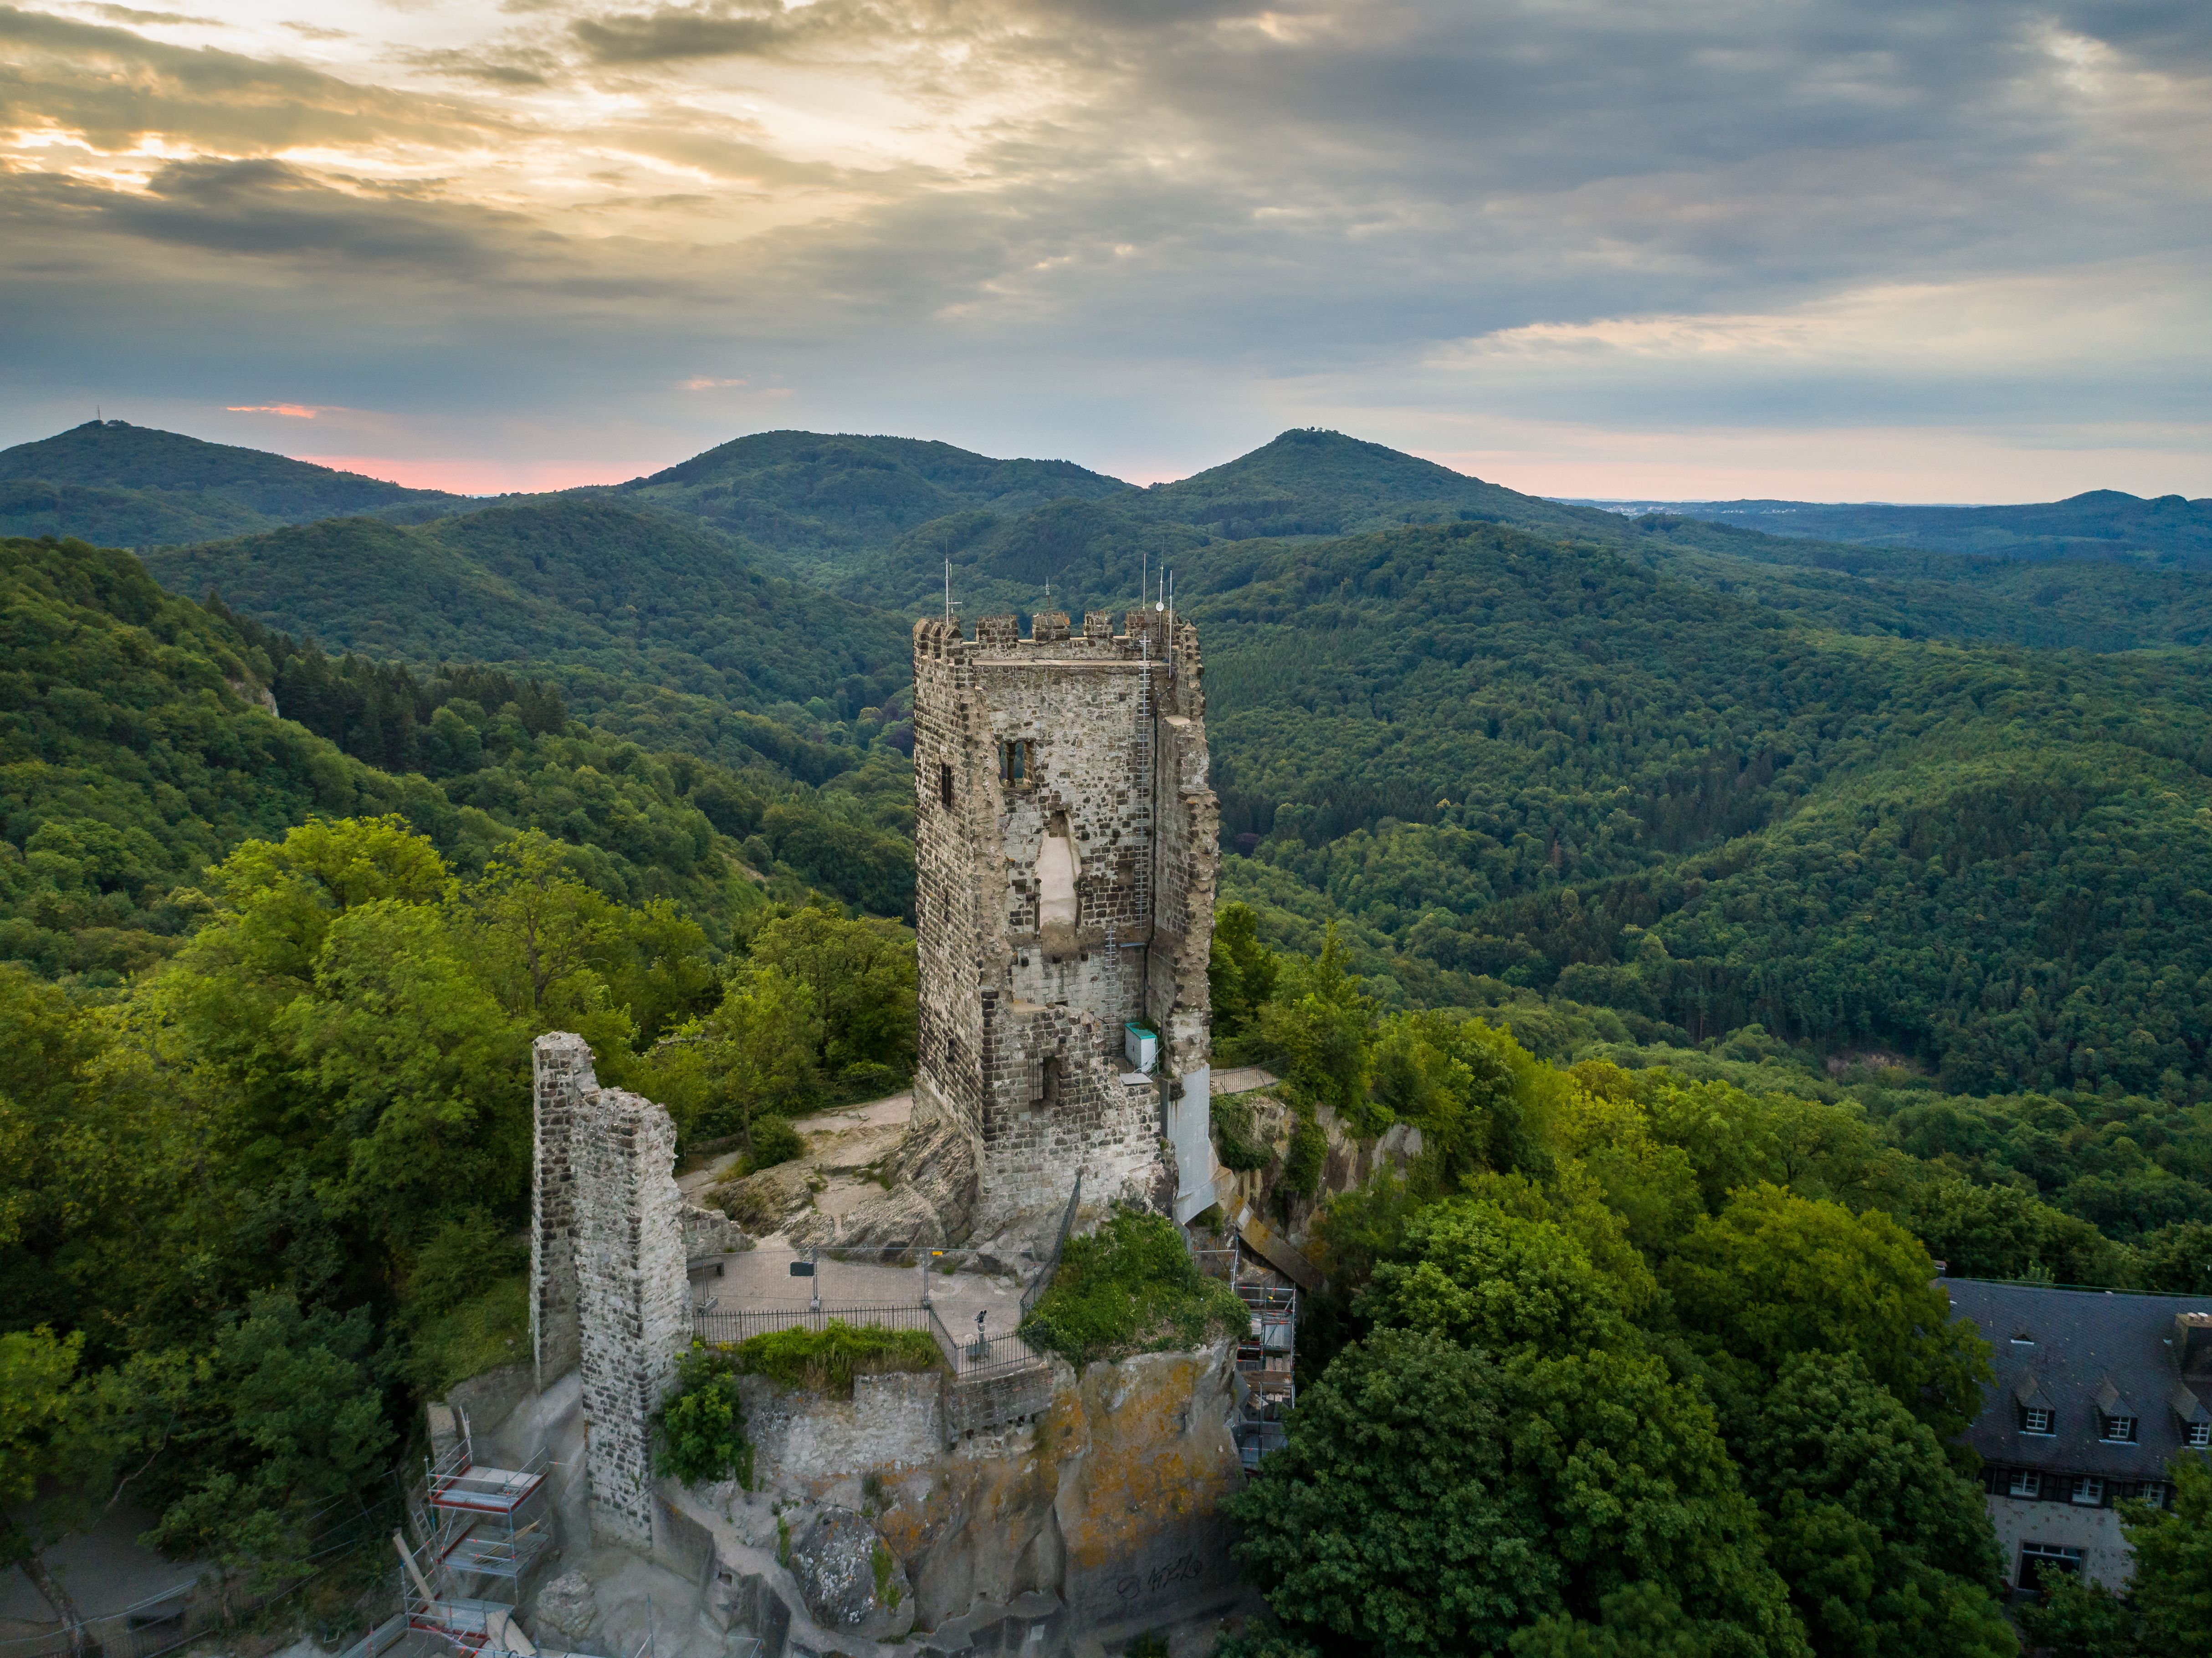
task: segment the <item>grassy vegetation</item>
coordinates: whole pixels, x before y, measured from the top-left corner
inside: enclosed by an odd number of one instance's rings
[[[1193,1347],[1243,1329],[1249,1315],[1242,1302],[1226,1284],[1200,1273],[1173,1221],[1164,1217],[1119,1209],[1096,1234],[1071,1238],[1049,1287],[1018,1332],[1032,1347],[1057,1353],[1079,1366],[1097,1359],[1116,1359],[1141,1352]]]
[[[738,1372],[757,1375],[785,1387],[850,1398],[856,1376],[897,1373],[924,1373],[939,1368],[944,1361],[935,1339],[927,1331],[890,1329],[877,1326],[854,1326],[833,1318],[820,1331],[794,1327],[750,1338],[731,1350]]]

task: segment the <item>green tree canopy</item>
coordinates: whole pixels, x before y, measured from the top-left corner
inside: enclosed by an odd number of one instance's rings
[[[1694,1626],[1707,1651],[1746,1655],[1802,1651],[1784,1591],[1762,1557],[1755,1509],[1741,1491],[1709,1412],[1648,1357],[1598,1351],[1546,1360],[1526,1349],[1503,1360],[1423,1330],[1382,1329],[1345,1349],[1302,1397],[1286,1448],[1268,1456],[1251,1486],[1227,1504],[1243,1531],[1237,1552],[1286,1633],[1324,1653],[1424,1655],[1499,1649],[1516,1631],[1553,1614],[1590,1622],[1606,1617],[1607,1598],[1632,1584],[1649,1584]]]
[[[1802,1352],[1786,1359],[1745,1431],[1740,1455],[1747,1485],[1767,1512],[1775,1565],[1788,1585],[1814,1651],[1824,1658],[1852,1658],[1871,1652],[1911,1658],[1970,1655],[2008,1658],[2017,1646],[1994,1593],[2001,1588],[2003,1570],[1981,1492],[1953,1469],[1935,1433],[1877,1383],[1857,1352]]]
[[[1989,1375],[1988,1348],[1964,1321],[1954,1322],[1926,1248],[1887,1216],[1875,1210],[1856,1215],[1841,1205],[1796,1197],[1763,1183],[1737,1194],[1719,1214],[1701,1220],[1661,1273],[1686,1332],[1770,1377],[1792,1356],[1807,1352],[1856,1352],[1872,1376],[1921,1418],[1947,1435],[1962,1428],[1979,1406],[1979,1385]]]

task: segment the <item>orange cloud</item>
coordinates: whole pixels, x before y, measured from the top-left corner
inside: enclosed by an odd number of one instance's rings
[[[250,412],[270,413],[289,417],[312,420],[321,413],[332,411],[337,405],[304,405],[285,403],[268,405],[226,405],[226,412]]]

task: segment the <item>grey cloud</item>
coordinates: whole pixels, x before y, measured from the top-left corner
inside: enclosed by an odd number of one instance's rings
[[[481,142],[510,130],[504,120],[485,112],[381,88],[360,86],[295,64],[258,60],[236,53],[170,46],[130,33],[0,5],[0,125],[53,124],[82,132],[101,150],[120,151],[149,132],[180,136],[208,149],[246,155],[301,144],[371,142],[392,137],[453,144]]]
[[[510,46],[486,49],[438,49],[411,52],[403,55],[403,60],[412,67],[442,76],[500,87],[542,87],[552,84],[562,76],[562,64],[557,53]]]
[[[763,53],[788,36],[790,30],[780,15],[737,15],[702,7],[665,9],[652,12],[578,19],[570,25],[570,33],[596,62],[605,64],[634,65],[685,59]]]
[[[1205,410],[1308,394],[1445,411],[1504,400],[1544,419],[1670,422],[1997,417],[2124,407],[2131,380],[2145,417],[2184,417],[2191,393],[2147,357],[2122,356],[2110,374],[1941,376],[1885,359],[1861,371],[1744,361],[1496,367],[1443,376],[1418,366],[1437,343],[1534,322],[1784,309],[1853,288],[2039,271],[2095,289],[2094,261],[2209,251],[2203,75],[2212,21],[2199,0],[1688,0],[1683,4],[1419,0],[1162,6],[1154,0],[975,0],[956,9],[823,0],[811,4],[517,14],[512,38],[412,63],[491,87],[603,75],[647,112],[592,132],[592,142],[696,169],[732,203],[756,191],[836,201],[805,222],[719,247],[690,241],[687,202],[638,172],[580,213],[651,210],[661,240],[550,236],[526,215],[485,213],[425,186],[415,201],[293,172],[168,173],[135,210],[83,191],[42,206],[50,247],[124,234],[222,260],[313,262],[337,318],[368,288],[464,282],[520,328],[559,316],[580,362],[617,363],[645,313],[672,363],[684,340],[760,354],[795,382],[876,388],[926,414],[932,386],[1073,426],[1152,419],[1186,428]],[[712,58],[837,62],[956,113],[978,88],[1034,88],[953,166],[834,167],[787,154],[766,129],[690,106],[684,77]],[[165,92],[181,108],[295,98],[318,130],[461,131],[507,118],[498,108],[383,94],[258,65],[248,91]],[[2103,73],[2154,80],[2164,102],[2103,91],[2046,49],[2054,26],[2105,43]],[[492,331],[455,347],[489,379],[516,335]],[[52,73],[35,90],[38,109],[96,95]],[[260,106],[234,118],[241,149],[283,124]],[[1050,409],[1062,386],[1098,411]],[[0,100],[35,106],[5,70]],[[368,404],[339,384],[315,398]]]
[[[97,3],[86,6],[86,9],[112,22],[137,26],[185,25],[211,27],[224,27],[218,20],[176,13],[139,10],[117,4]]]

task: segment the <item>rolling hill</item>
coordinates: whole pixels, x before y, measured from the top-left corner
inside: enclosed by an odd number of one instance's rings
[[[2191,569],[2212,568],[2212,501],[2168,495],[2148,500],[2117,491],[2098,489],[2055,502],[2015,506],[1903,506],[1878,503],[1830,504],[1765,500],[1660,503],[1613,503],[1616,509],[1680,515],[1783,537],[1926,550],[2007,559],[2130,562]]]
[[[98,544],[140,546],[203,540],[334,516],[374,513],[410,522],[473,506],[466,497],[416,489],[255,450],[214,443],[118,421],[94,421],[50,438],[0,451],[0,535],[74,535]]]
[[[653,753],[571,720],[544,687],[468,665],[425,677],[357,658],[337,663],[246,619],[162,592],[132,555],[75,542],[0,538],[0,956],[106,985],[163,957],[204,918],[207,903],[193,889],[202,870],[246,838],[275,838],[311,816],[400,814],[465,872],[515,830],[533,827],[569,844],[576,869],[616,899],[672,898],[720,944],[738,916],[763,901],[738,870],[741,859],[885,914],[911,907],[910,802],[896,785],[878,811],[881,774],[842,754],[835,790],[812,791],[759,762],[738,774],[684,754]]]
[[[423,665],[458,658],[550,675],[597,730],[805,781],[865,774],[875,793],[855,821],[896,828],[908,618],[938,604],[948,556],[963,616],[1054,608],[1124,608],[1164,562],[1206,641],[1216,771],[1231,857],[1224,887],[1261,909],[1273,935],[1311,944],[1334,918],[1389,999],[1481,1001],[1510,987],[1613,1009],[1642,1029],[1701,1042],[1753,1026],[1826,1052],[1871,1044],[1917,1057],[1961,1089],[2091,1086],[2211,1091],[2212,968],[2191,924],[2212,886],[2212,574],[2101,559],[2033,561],[1790,536],[1665,513],[1631,516],[1531,498],[1342,434],[1298,430],[1189,480],[1139,490],[1063,463],[1002,461],[911,440],[763,434],[622,488],[502,502],[409,528],[354,517],[150,554],[159,580],[335,647]]]
[[[601,493],[532,498],[405,528],[362,518],[332,519],[217,543],[148,551],[148,568],[174,592],[218,592],[232,607],[266,625],[311,635],[327,648],[426,664],[456,659],[547,671],[594,724],[657,747],[685,747],[732,766],[762,755],[811,781],[842,768],[807,730],[857,718],[893,695],[908,677],[909,645],[901,620],[758,570],[739,545],[710,526]]]
[[[1064,461],[1000,460],[927,440],[782,431],[741,437],[665,471],[621,486],[622,494],[692,515],[783,556],[810,574],[837,569],[856,555],[883,546],[919,525],[978,508],[1013,514],[1059,501],[1085,501],[1132,493],[1132,486]]]

